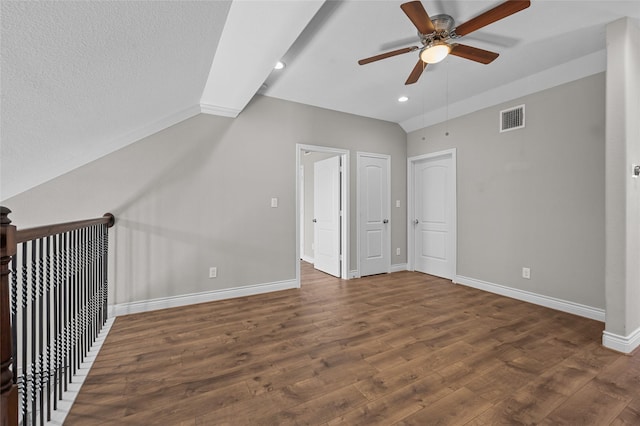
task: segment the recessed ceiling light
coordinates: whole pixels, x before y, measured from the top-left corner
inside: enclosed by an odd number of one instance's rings
[[[398,102],[406,102],[410,99],[406,96],[402,96],[398,98]]]
[[[274,69],[279,70],[283,69],[286,66],[284,62],[280,61],[278,61],[274,67]]]

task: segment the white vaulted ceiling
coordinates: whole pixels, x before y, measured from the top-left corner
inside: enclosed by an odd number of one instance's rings
[[[408,132],[494,104],[603,71],[606,63],[605,40],[605,25],[627,15],[640,21],[640,0],[619,1],[609,0],[532,0],[529,8],[487,26],[457,41],[501,54],[492,64],[485,65],[452,56],[437,64],[429,65],[417,83],[406,87],[404,83],[418,59],[418,51],[359,66],[357,60],[404,47],[419,46],[416,29],[399,7],[404,1],[389,1],[363,1],[327,2],[285,57],[288,66],[284,74],[272,74],[263,93],[274,97],[398,123]],[[500,4],[503,0],[423,0],[422,4],[431,17],[444,13],[451,15],[458,25]],[[398,104],[397,99],[402,95],[409,96],[409,102]]]
[[[149,1],[59,2],[1,1],[0,12],[1,107],[0,150],[0,200],[6,199],[200,112],[236,117],[255,93],[398,123],[407,131],[605,70],[605,24],[626,16],[640,21],[640,0],[533,0],[530,8],[469,35],[460,42],[500,53],[500,57],[489,66],[454,57],[428,67],[416,85],[403,85],[417,58],[417,53],[409,53],[359,67],[356,60],[416,43],[416,30],[400,8],[401,1],[237,0],[231,1]],[[424,0],[423,4],[430,15],[448,13],[461,23],[498,4],[502,0]],[[286,69],[272,72],[274,62],[284,57]],[[399,95],[409,96],[409,102],[398,104]]]
[[[200,102],[203,112],[219,115],[236,117],[248,103],[272,71],[275,63],[285,54],[324,2],[324,0],[284,1],[236,1],[232,4],[224,30]]]
[[[147,1],[51,2],[2,1],[0,13],[1,100],[0,155],[0,200],[8,198],[203,111],[236,116],[258,90],[271,71],[275,62],[285,53],[324,1],[228,1]],[[251,47],[260,47],[260,54],[248,56]]]

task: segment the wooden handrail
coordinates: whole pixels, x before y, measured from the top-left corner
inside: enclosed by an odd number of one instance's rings
[[[12,338],[9,278],[10,270],[9,265],[12,259],[16,254],[18,244],[67,232],[98,224],[105,224],[109,227],[113,226],[115,219],[113,215],[109,213],[100,218],[43,226],[18,231],[9,218],[10,209],[0,206],[0,426],[18,426],[18,387],[13,381],[13,373],[10,368],[13,361],[13,343]]]
[[[107,213],[100,218],[83,220],[31,228],[16,231],[16,244],[37,239],[75,230],[94,225],[105,224],[111,228],[116,221],[112,213]]]

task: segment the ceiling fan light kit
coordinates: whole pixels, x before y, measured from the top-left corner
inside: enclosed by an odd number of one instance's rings
[[[420,59],[424,62],[428,64],[434,64],[440,62],[450,53],[451,49],[450,45],[442,41],[435,41],[421,50],[420,53]]]
[[[530,6],[530,0],[508,0],[489,10],[456,27],[454,19],[450,15],[442,14],[430,18],[421,2],[417,0],[401,4],[401,8],[417,29],[419,40],[423,47],[413,46],[392,51],[359,60],[358,64],[362,65],[402,54],[419,50],[419,59],[405,83],[410,84],[417,82],[427,65],[440,62],[449,54],[484,64],[492,63],[500,54],[466,45],[451,42],[492,23],[525,9]]]

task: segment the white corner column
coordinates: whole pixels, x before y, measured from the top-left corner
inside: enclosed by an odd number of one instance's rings
[[[640,165],[640,29],[637,21],[625,17],[609,24],[606,30],[607,48],[606,95],[606,142],[605,146],[606,162],[606,271],[605,275],[606,307],[606,323],[603,338],[603,346],[628,354],[640,345],[640,177],[634,177],[633,165]]]

